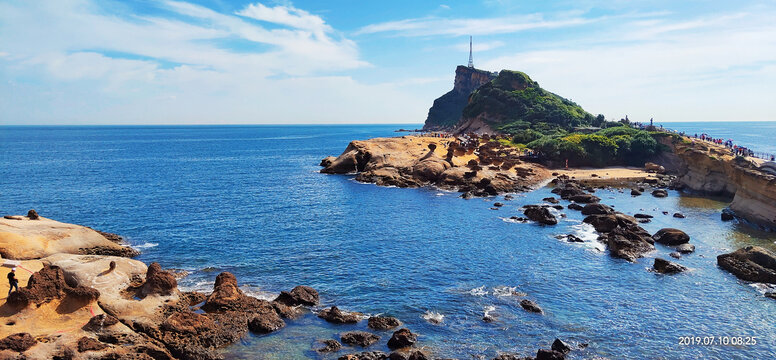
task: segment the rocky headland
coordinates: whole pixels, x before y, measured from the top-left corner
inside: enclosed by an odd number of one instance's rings
[[[356,180],[386,186],[408,187],[435,186],[444,189],[455,190],[464,193],[464,197],[496,195],[500,193],[524,191],[543,183],[551,177],[549,171],[543,166],[521,160],[519,150],[485,138],[469,140],[463,143],[453,138],[442,138],[415,136],[405,136],[390,138],[378,138],[362,141],[352,141],[339,157],[327,157],[321,161],[322,173],[335,174],[357,173]]]

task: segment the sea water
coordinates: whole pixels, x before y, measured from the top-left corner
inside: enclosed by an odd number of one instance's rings
[[[652,233],[667,226],[685,230],[698,250],[677,260],[667,256],[673,249],[657,245],[657,250],[632,264],[609,256],[577,211],[567,210],[557,227],[509,221],[509,216],[521,216],[521,205],[542,203],[541,199],[552,195],[549,187],[518,195],[508,202],[501,197],[461,200],[457,193],[428,189],[402,189],[357,183],[352,175],[320,175],[320,159],[343,152],[350,140],[399,135],[393,129],[418,125],[386,126],[266,126],[0,127],[0,211],[5,214],[23,214],[33,207],[43,216],[120,234],[143,252],[137,259],[190,273],[180,281],[181,288],[209,291],[218,272],[231,271],[249,294],[268,299],[301,283],[318,289],[323,306],[336,305],[346,310],[395,316],[419,336],[419,345],[439,357],[490,358],[502,351],[528,355],[560,338],[575,346],[587,344],[586,348],[573,351],[569,358],[603,357],[617,359],[773,358],[776,347],[776,302],[761,295],[767,289],[739,280],[716,266],[716,256],[752,244],[776,250],[776,235],[736,222],[720,222],[720,213],[728,204],[727,199],[708,199],[670,190],[668,198],[630,197],[630,191],[597,190],[602,202],[628,214],[647,213],[656,217],[643,227]],[[250,336],[223,351],[228,359],[272,359],[333,358],[360,350],[347,347],[338,353],[322,355],[313,352],[317,340],[336,338],[344,331],[366,328],[367,324],[332,326],[309,314],[271,335]],[[683,346],[678,339],[683,336],[755,336],[756,346]],[[668,258],[689,268],[689,272],[668,276],[649,272],[654,257]],[[763,134],[762,125],[774,130],[774,122],[732,127],[741,139],[746,134]],[[544,308],[544,315],[525,312],[518,303],[526,297]],[[571,244],[555,236],[572,233],[587,241]],[[383,339],[371,349],[382,350],[390,332],[379,332]],[[506,203],[500,210],[490,210],[494,201]],[[670,216],[676,211],[685,214],[684,220]],[[493,321],[482,321],[486,313]]]

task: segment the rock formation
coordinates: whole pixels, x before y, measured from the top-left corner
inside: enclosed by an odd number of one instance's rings
[[[717,257],[717,261],[719,266],[733,274],[742,280],[765,283],[776,284],[776,255],[768,250],[757,246],[748,246],[727,254],[722,254]]]

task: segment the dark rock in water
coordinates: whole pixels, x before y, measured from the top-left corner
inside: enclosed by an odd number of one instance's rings
[[[664,215],[668,215],[668,211],[662,211],[663,216]]]
[[[674,213],[673,216],[675,218],[685,218],[685,215],[684,215],[680,213]]]
[[[514,216],[511,216],[510,219],[513,220],[520,222],[525,222],[530,221],[526,218]]]
[[[638,222],[641,223],[650,223],[651,221],[651,219],[647,218],[641,218],[643,219],[638,219]]]
[[[248,327],[251,332],[258,334],[266,334],[280,329],[285,326],[285,323],[277,312],[275,311],[274,307],[265,307],[262,311],[256,314],[248,323]]]
[[[388,355],[383,352],[379,351],[375,351],[371,352],[363,352],[355,354],[350,354],[344,355],[338,358],[338,360],[384,360],[388,359]]]
[[[323,340],[322,342],[324,346],[324,347],[315,350],[318,352],[334,352],[339,351],[342,347],[342,346],[337,340],[331,339],[327,339],[329,340]]]
[[[622,258],[628,261],[633,262],[647,252],[654,250],[654,246],[650,243],[651,239],[648,234],[640,228],[628,228],[618,227],[601,237],[606,244],[610,252],[611,256]]]
[[[84,336],[79,339],[77,343],[78,351],[82,353],[89,351],[99,351],[109,346],[95,339],[88,337]]]
[[[499,355],[493,358],[492,360],[535,360],[535,358],[531,357],[524,357],[512,354],[499,354]]]
[[[512,200],[514,197],[512,195],[506,194],[508,195],[504,195],[504,200]]]
[[[672,252],[668,255],[674,258],[679,259],[681,258],[681,254],[678,252]]]
[[[655,258],[654,265],[653,263],[653,268],[656,272],[666,274],[670,274],[682,272],[688,270],[684,266],[677,264],[661,258]]]
[[[717,258],[718,265],[741,279],[748,281],[766,283],[776,284],[776,254],[764,248],[756,246],[747,246],[731,253],[719,255]]]
[[[565,235],[559,235],[555,237],[558,239],[564,239],[569,242],[584,242],[583,240],[576,236],[572,234],[569,234]]]
[[[645,219],[643,218],[650,219],[654,217],[651,215],[639,213],[635,214],[634,213],[634,218],[641,219]]]
[[[520,303],[521,307],[525,310],[530,312],[539,313],[543,313],[543,311],[537,304],[532,301],[527,299],[523,299]]]
[[[730,221],[735,219],[735,216],[729,212],[723,211],[721,214],[721,220],[724,221]]]
[[[37,212],[33,209],[32,209],[28,211],[27,217],[31,220],[39,220],[40,217],[39,216]]]
[[[409,353],[404,353],[396,351],[388,355],[388,360],[428,360],[430,359],[427,355],[420,351],[416,351]],[[441,360],[443,359],[438,359]]]
[[[590,215],[585,218],[583,222],[590,224],[594,227],[597,232],[602,233],[606,233],[611,231],[619,225],[619,223],[615,215]]]
[[[561,360],[565,359],[565,354],[558,351],[552,350],[543,349],[539,349],[537,352],[536,360]]]
[[[464,192],[460,197],[464,199],[470,199],[474,197],[473,193],[470,191],[466,191],[468,192]]]
[[[500,207],[504,206],[504,204],[499,202],[497,202],[492,205],[495,207]]]
[[[669,196],[666,190],[662,189],[657,189],[651,192],[654,197],[658,197],[660,198]]]
[[[583,208],[583,206],[576,203],[572,203],[567,206],[568,209],[577,210],[582,210]]]
[[[663,244],[663,245],[674,246],[686,243],[688,243],[690,239],[688,235],[682,231],[678,229],[672,228],[665,228],[660,230],[656,233],[653,236],[654,241]]]
[[[769,293],[765,293],[764,296],[772,299],[776,299],[776,292],[767,292]]]
[[[401,322],[397,319],[393,317],[373,316],[368,319],[368,327],[375,330],[388,330],[400,326]]]
[[[691,253],[695,251],[695,246],[691,244],[687,243],[679,245],[676,247],[676,251],[682,254],[686,254]]]
[[[610,207],[606,205],[598,203],[586,204],[580,212],[584,215],[596,215],[613,214],[614,210]]]
[[[332,308],[321,310],[317,316],[329,322],[339,324],[351,324],[359,322],[361,319],[361,314],[355,313],[344,312],[339,309],[335,306],[330,307]]]
[[[362,331],[351,331],[345,333],[341,335],[341,339],[342,343],[354,346],[367,347],[373,344],[378,341],[380,337],[374,334]]]
[[[634,196],[638,196],[642,195],[642,192],[635,189],[631,190],[631,195]]]
[[[393,333],[387,344],[390,349],[395,349],[407,347],[411,346],[417,342],[417,335],[413,333],[407,328],[403,328]]]
[[[542,198],[543,201],[548,202],[552,204],[556,204],[560,201],[553,197]]]
[[[524,210],[524,213],[528,219],[542,224],[549,225],[556,225],[558,222],[554,215],[553,216],[547,208],[539,207],[529,207]]]
[[[319,301],[319,295],[317,291],[310,287],[300,285],[291,290],[291,292],[282,291],[278,297],[274,301],[290,306],[299,306],[297,305],[313,306],[317,305]]]
[[[565,354],[571,351],[571,347],[561,340],[556,338],[552,344],[551,347],[552,350]]]
[[[599,202],[600,200],[601,199],[593,195],[587,194],[582,194],[580,195],[576,195],[572,196],[567,200],[573,201],[577,203],[586,203],[584,204]]]
[[[554,205],[551,207],[557,210],[561,210],[565,208],[561,205]]]
[[[0,340],[0,350],[10,350],[15,351],[20,353],[26,351],[37,343],[37,340],[28,333],[15,333],[4,338]]]

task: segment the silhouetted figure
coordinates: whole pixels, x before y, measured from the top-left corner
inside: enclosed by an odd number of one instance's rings
[[[7,275],[9,283],[9,288],[8,297],[14,290],[18,291],[18,281],[15,276],[15,268],[13,268]]]

